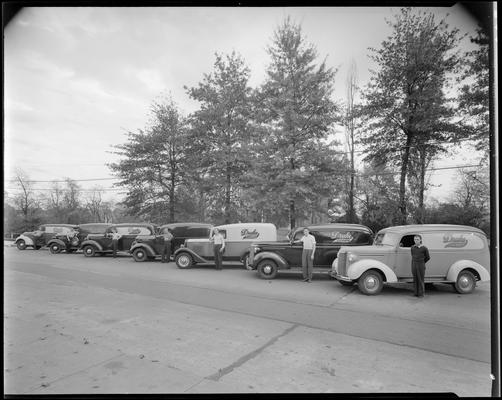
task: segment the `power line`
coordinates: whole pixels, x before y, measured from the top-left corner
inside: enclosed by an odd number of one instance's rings
[[[463,142],[477,140],[479,139],[469,138],[465,138],[467,139],[460,139],[453,142],[452,141],[448,141],[424,142],[421,146],[425,145],[444,144],[452,144],[452,145],[456,144],[460,142]],[[386,151],[389,153],[394,153],[400,151],[405,148],[406,148],[406,146],[402,146],[397,149]],[[333,154],[341,155],[350,154],[351,152],[352,151],[347,151],[345,152],[336,152]],[[367,150],[354,150],[354,153],[363,153],[367,152]],[[418,148],[419,146],[414,145],[410,145],[409,148]]]
[[[473,138],[467,138],[463,139],[460,139],[454,142],[448,141],[435,141],[425,142],[424,145],[439,144],[455,144],[459,142],[478,140]],[[68,179],[74,182],[81,182],[98,181],[117,180],[121,178],[112,177],[114,178],[100,178],[78,179]],[[62,183],[67,182],[68,178],[64,180],[27,180],[22,182],[31,183]],[[335,155],[340,155],[351,154],[351,151],[344,152],[334,152]],[[354,150],[354,153],[362,153],[368,150]],[[17,182],[17,179],[9,179],[11,180],[6,180],[6,182]],[[391,153],[401,151],[398,149],[396,150],[390,150],[387,152]],[[411,145],[410,148],[415,148],[418,146]],[[74,164],[79,166],[82,164]],[[403,149],[404,147],[400,148]]]
[[[68,181],[76,182],[95,181],[116,180],[121,178],[100,178],[80,179],[75,179],[67,178],[69,179],[61,180],[27,180],[22,182],[29,183],[63,183]],[[16,182],[19,180],[13,179],[9,180],[7,181],[9,182]]]
[[[127,189],[121,188],[98,188],[96,189],[75,189],[75,191],[82,192],[87,192],[106,191],[123,191]],[[52,191],[55,189],[53,188],[30,188],[30,190],[37,191]],[[5,190],[22,190],[24,189],[18,188],[5,188]]]
[[[480,167],[480,164],[472,164],[470,165],[464,165],[445,167],[430,168],[425,170],[427,172],[445,170]],[[378,172],[353,174],[354,176],[359,177],[378,176],[389,175],[398,175],[402,172],[394,172],[388,171],[379,173]],[[95,189],[76,189],[76,191],[83,192],[108,191],[116,191],[118,192],[128,190],[123,188],[97,188]],[[51,191],[55,188],[30,188],[30,190],[39,191]],[[330,174],[336,176],[350,176],[350,173],[343,174]],[[5,188],[5,190],[23,190],[20,188]],[[54,182],[52,181],[32,181],[35,182]],[[303,178],[297,178],[300,179],[305,179]]]

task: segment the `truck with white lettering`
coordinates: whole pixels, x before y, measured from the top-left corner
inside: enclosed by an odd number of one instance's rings
[[[288,241],[282,241],[255,243],[251,245],[248,263],[245,267],[250,270],[257,270],[259,276],[264,279],[274,279],[280,270],[292,270],[301,271],[303,245],[300,240],[303,236],[303,229],[308,227],[310,234],[316,239],[316,248],[313,262],[314,272],[329,273],[333,261],[336,257],[341,246],[359,246],[371,244],[373,240],[373,231],[365,225],[344,223],[329,223],[331,224],[313,225],[298,228],[292,231]]]
[[[344,285],[352,285],[356,282],[360,291],[367,295],[374,295],[381,292],[384,284],[396,284],[413,282],[411,266],[411,247],[414,243],[414,236],[419,235],[422,239],[422,243],[428,248],[430,259],[426,264],[425,275],[425,284],[431,284],[438,283],[451,284],[458,293],[462,294],[471,293],[476,286],[476,281],[490,281],[490,265],[489,246],[485,233],[479,229],[470,226],[441,224],[425,224],[388,227],[377,232],[373,245],[357,247],[342,247],[332,265],[331,276]]]

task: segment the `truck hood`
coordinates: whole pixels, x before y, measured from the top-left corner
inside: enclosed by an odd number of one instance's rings
[[[345,253],[350,252],[354,254],[365,256],[374,255],[381,255],[390,253],[394,251],[394,247],[390,246],[385,246],[377,245],[379,246],[371,245],[366,246],[342,246],[339,251],[339,253]]]
[[[188,243],[206,243],[211,241],[207,238],[192,238],[190,239],[185,239],[185,242]]]
[[[25,235],[30,236],[34,235],[37,231],[26,231],[28,232],[24,232],[20,235]]]
[[[258,245],[258,246],[266,248],[267,247],[280,246],[284,246],[284,244],[288,244],[289,246],[290,242],[287,240],[284,240],[280,241],[266,241],[262,242],[256,241],[258,242],[252,242],[251,245]]]

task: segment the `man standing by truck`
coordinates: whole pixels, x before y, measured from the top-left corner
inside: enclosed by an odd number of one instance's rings
[[[113,254],[113,258],[116,258],[117,254],[118,246],[118,242],[122,235],[119,233],[118,232],[117,228],[114,228],[111,234],[112,240],[112,246]]]
[[[313,263],[316,246],[316,241],[314,236],[309,233],[309,229],[305,228],[303,231],[304,236],[299,240],[303,243],[302,260],[302,264],[303,282],[312,282],[313,268]]]
[[[214,227],[213,233],[210,239],[213,243],[213,249],[215,261],[215,269],[218,270],[222,270],[222,254],[224,250],[225,246],[225,240],[223,236],[216,227],[215,229]]]
[[[166,263],[170,261],[171,253],[171,244],[173,237],[172,232],[168,229],[165,230],[165,231],[160,237],[162,241],[161,252],[161,261],[162,263]]]
[[[427,247],[422,244],[422,237],[419,235],[415,235],[414,240],[415,244],[411,246],[412,264],[411,266],[413,278],[414,292],[414,296],[419,297],[419,298],[424,297],[425,289],[425,285],[424,281],[425,277],[425,264],[430,258],[429,252]]]

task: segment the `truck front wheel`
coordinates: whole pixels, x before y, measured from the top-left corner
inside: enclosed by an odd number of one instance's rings
[[[193,265],[193,261],[191,255],[183,252],[177,255],[176,254],[175,260],[177,267],[181,269],[185,269],[189,268]]]
[[[276,276],[278,271],[278,267],[277,265],[274,261],[270,260],[264,260],[260,261],[257,267],[258,275],[263,279],[274,279]]]
[[[383,285],[383,278],[381,273],[375,270],[369,270],[364,272],[358,280],[358,284],[359,290],[363,293],[367,295],[375,295],[381,292]]]

